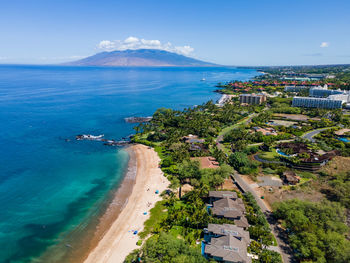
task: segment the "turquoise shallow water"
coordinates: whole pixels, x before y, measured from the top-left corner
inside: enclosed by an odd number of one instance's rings
[[[106,138],[120,139],[132,133],[132,124],[125,123],[123,118],[133,116],[150,116],[158,107],[182,108],[202,103],[210,99],[216,100],[220,96],[212,92],[219,81],[246,80],[257,74],[255,70],[227,68],[92,68],[41,66],[10,66],[2,65],[0,69],[0,207],[0,262],[29,262],[44,252],[47,247],[59,243],[65,235],[82,227],[89,216],[99,214],[101,205],[106,198],[106,194],[120,182],[127,166],[128,154],[120,148],[107,147],[97,142],[75,141],[74,136],[78,134],[104,134]],[[204,76],[207,81],[200,81]]]

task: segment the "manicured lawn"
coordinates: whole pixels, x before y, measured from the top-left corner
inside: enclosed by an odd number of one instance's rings
[[[277,159],[279,155],[278,154],[276,151],[276,149],[272,149],[274,150],[268,152],[264,152],[260,154],[259,155],[260,158],[270,161],[279,160]]]
[[[154,229],[154,227],[158,225],[161,221],[162,219],[166,217],[167,211],[165,206],[164,205],[165,201],[160,201],[156,203],[155,207],[150,210],[150,217],[144,224],[144,229],[143,231],[139,233],[140,238],[143,239],[147,237]]]

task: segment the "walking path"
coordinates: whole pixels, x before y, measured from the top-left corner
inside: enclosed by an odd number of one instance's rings
[[[292,263],[296,262],[293,256],[293,252],[288,243],[288,238],[284,230],[279,227],[278,223],[274,217],[273,218],[272,212],[266,205],[249,183],[248,183],[235,171],[232,176],[235,182],[239,188],[242,192],[250,192],[254,197],[261,210],[265,215],[270,225],[270,228],[277,241],[278,247],[268,247],[268,249],[273,250],[281,254],[284,263]]]

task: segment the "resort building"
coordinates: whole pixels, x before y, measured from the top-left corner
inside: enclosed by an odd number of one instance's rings
[[[260,104],[266,101],[266,95],[262,94],[242,94],[239,96],[239,100],[241,104],[250,104],[248,105],[256,104]]]

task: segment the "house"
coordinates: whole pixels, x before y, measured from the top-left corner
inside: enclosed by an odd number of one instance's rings
[[[208,224],[208,227],[204,229],[204,239],[206,242],[210,242],[211,238],[216,238],[227,235],[231,235],[241,241],[245,241],[248,245],[250,242],[250,236],[249,232],[240,227],[236,225],[230,224]]]
[[[182,139],[185,143],[190,144],[189,149],[191,151],[202,151],[204,148],[203,144],[205,141],[205,139],[198,139],[200,138],[196,135],[188,134],[190,135],[182,137]]]
[[[247,243],[243,240],[238,239],[232,235],[226,235],[216,238],[211,238],[210,243],[206,244],[204,250],[204,255],[208,258],[214,259],[219,262],[234,263],[250,263],[251,259],[247,253]]]
[[[212,203],[214,202],[227,197],[233,199],[231,200],[236,200],[238,197],[236,192],[228,191],[209,191],[209,194],[210,204],[214,204]]]
[[[211,209],[212,214],[218,217],[225,218],[233,221],[236,226],[240,227],[245,229],[249,227],[249,224],[247,220],[244,215],[245,213],[245,207],[242,199],[238,198],[237,193],[229,191],[209,191],[209,202],[212,208]]]
[[[303,143],[285,142],[286,143],[282,143],[278,144],[277,148],[284,150],[285,149],[291,149],[291,151],[293,154],[300,153],[311,153],[312,151],[308,148],[307,144]]]
[[[245,216],[243,216],[238,219],[236,219],[234,220],[234,224],[238,227],[245,229],[248,229],[249,225],[248,221]]]
[[[190,151],[201,151],[202,149],[203,148],[199,145],[195,144],[191,144],[189,148]]]
[[[340,154],[340,152],[336,150],[331,151],[326,153],[322,155],[315,153],[310,149],[309,149],[307,145],[303,143],[294,143],[290,142],[292,143],[281,143],[276,147],[284,151],[286,150],[284,149],[290,149],[289,151],[295,156],[299,157],[299,163],[295,163],[291,162],[287,157],[286,161],[289,162],[291,167],[302,170],[311,171],[316,171],[319,169],[334,157]],[[304,152],[308,155],[305,158],[301,157]]]
[[[191,160],[195,160],[199,161],[201,170],[202,169],[209,168],[215,169],[220,167],[219,164],[214,157],[208,156],[206,157],[195,157],[191,158]]]
[[[200,138],[196,135],[188,134],[190,135],[182,137],[182,140],[186,143],[192,144],[193,143],[204,143],[205,141],[205,139],[198,139]]]
[[[296,175],[293,171],[286,171],[284,172],[282,177],[285,184],[290,185],[295,185],[300,182],[300,177]]]
[[[239,198],[235,200],[233,200],[229,197],[225,197],[225,198],[213,202],[212,213],[214,215],[218,217],[225,218],[232,220],[238,220],[242,218],[240,217],[243,217],[245,213],[245,207],[243,201]]]

